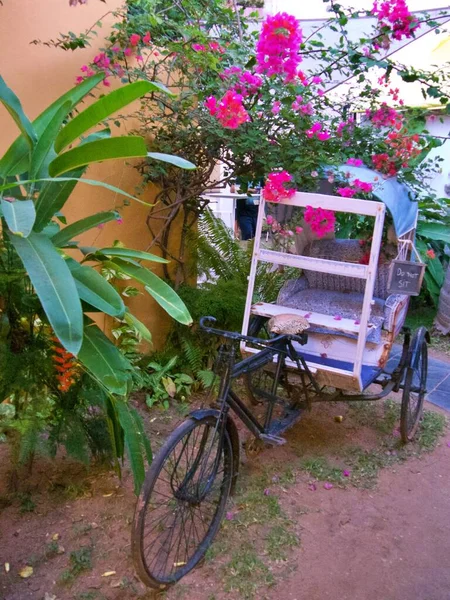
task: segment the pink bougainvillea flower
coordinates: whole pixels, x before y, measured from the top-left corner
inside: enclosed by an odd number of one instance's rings
[[[314,170],[314,171],[311,172],[311,177],[316,178],[320,175],[319,174],[318,172]]]
[[[270,215],[268,215],[266,219],[266,221],[268,225],[272,225],[274,222],[274,218]]]
[[[236,129],[244,123],[250,120],[250,117],[242,103],[242,95],[238,94],[233,90],[228,90],[220,101],[217,108],[216,116],[217,118],[224,128]]]
[[[321,131],[316,134],[317,139],[321,140],[319,141],[324,141],[328,140],[331,136],[331,134],[330,133],[325,131],[323,132]]]
[[[270,489],[266,488],[264,491],[264,495],[267,496],[271,495],[270,494]]]
[[[351,185],[357,190],[355,191],[366,193],[371,193],[373,189],[373,185],[371,183],[362,181],[358,179],[355,179],[352,183]]]
[[[304,316],[304,318],[308,319],[309,318],[312,316],[312,313],[306,313]]]
[[[294,79],[298,74],[298,66],[301,61],[300,48],[302,41],[302,34],[299,21],[293,16],[286,13],[277,13],[276,15],[268,16],[264,22],[262,27],[260,36],[256,48],[257,72],[267,74],[268,76],[277,75],[285,76],[285,79],[289,81]]]
[[[356,325],[359,325],[360,324],[360,320],[358,319],[354,321],[355,326]]]
[[[128,57],[132,55],[133,52],[132,48],[127,47],[127,48],[124,49],[124,55]]]
[[[220,47],[220,44],[218,42],[214,41],[210,42],[209,41],[209,46],[210,50],[214,51],[218,51]]]
[[[216,114],[218,109],[217,100],[214,96],[211,96],[206,99],[204,103],[205,107],[209,110],[211,116],[213,116]]]
[[[319,238],[323,237],[328,233],[334,230],[336,219],[334,212],[329,210],[325,210],[321,208],[314,208],[310,206],[306,206],[304,216],[305,222],[308,223],[312,231]]]
[[[150,43],[151,39],[151,37],[150,32],[147,31],[143,37],[142,40],[145,45],[148,45]]]
[[[303,105],[299,107],[300,112],[301,112],[306,115],[310,115],[310,116],[314,114],[314,109],[311,102],[307,102],[309,103]]]
[[[347,160],[346,164],[349,165],[357,167],[359,167],[363,165],[363,161],[364,160],[351,157]]]
[[[303,232],[303,228],[302,227],[296,226],[295,228],[295,232],[298,234],[302,233]]]
[[[83,72],[87,72],[89,69],[90,68],[86,65],[82,65],[84,66],[81,66],[80,70]]]
[[[119,224],[123,224],[123,220],[122,217],[118,217],[116,220],[117,223]]]
[[[335,318],[333,319],[338,321],[342,320],[342,316],[338,314],[337,314],[333,317]]]
[[[316,491],[317,489],[317,487],[315,483],[309,483],[308,486],[308,490],[311,491]]]
[[[138,55],[137,54],[136,59],[138,62],[142,62],[142,64],[144,60],[142,56],[143,55]]]
[[[337,189],[337,194],[341,195],[343,197],[348,197],[350,198],[354,196],[356,192],[355,190],[349,187],[342,187]]]
[[[313,76],[311,80],[312,83],[314,84],[318,84],[322,83],[322,78],[319,76]]]
[[[192,45],[192,49],[197,52],[200,52],[205,51],[205,46],[201,44],[195,43],[193,44]]]
[[[317,92],[320,98],[321,97],[325,95],[325,91],[324,90],[320,88],[320,89],[317,90]]]
[[[320,354],[321,358],[326,359],[327,357],[327,353],[322,353]]]
[[[372,10],[372,12],[377,18],[381,27],[384,28],[389,27],[392,33],[392,37],[396,40],[400,40],[404,37],[409,38],[413,37],[414,31],[420,27],[419,21],[410,12],[405,0],[384,0],[380,2],[375,0]]]
[[[129,42],[131,46],[137,46],[139,43],[141,38],[142,37],[138,34],[135,33],[131,35],[129,39]]]
[[[286,188],[284,184],[292,182],[292,176],[286,171],[279,172],[269,173],[265,186],[262,191],[264,199],[271,202],[276,202],[284,198],[291,198],[295,193],[295,189],[291,188]]]
[[[426,252],[427,257],[432,258],[430,259],[435,259],[436,257],[435,253],[433,249],[428,249]]]
[[[343,476],[346,477],[350,477],[350,473],[351,474],[349,470],[343,470]]]
[[[109,87],[111,86],[111,83],[108,78],[103,79],[103,82],[102,82],[104,86]]]
[[[450,442],[447,442],[447,447],[449,447],[450,449]]]
[[[323,489],[329,490],[333,488],[333,484],[329,482],[325,482],[323,486],[325,488]]]
[[[393,436],[396,437],[400,437],[400,433],[399,428],[395,428],[392,433]]]
[[[235,513],[231,511],[228,511],[226,514],[226,520],[230,520],[229,521],[234,519]]]
[[[275,115],[279,113],[281,109],[281,102],[279,101],[275,101],[271,109],[271,112]]]

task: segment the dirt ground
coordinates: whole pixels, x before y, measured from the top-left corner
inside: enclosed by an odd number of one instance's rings
[[[260,598],[274,600],[450,600],[450,433],[443,426],[442,412],[430,406],[419,441],[405,450],[399,444],[397,427],[398,405],[391,403],[366,406],[350,406],[339,403],[315,406],[288,434],[286,446],[267,450],[242,464],[238,494],[232,501],[219,536],[201,566],[159,598],[209,600]],[[53,463],[40,459],[22,492],[11,499],[6,496],[7,449],[0,447],[0,600],[119,600],[156,597],[137,580],[130,557],[130,524],[135,504],[130,473],[125,467],[122,482],[115,474],[96,467],[89,470],[62,457]],[[181,418],[179,414],[154,410],[146,416],[155,447]],[[18,574],[27,566],[34,571],[25,579]]]

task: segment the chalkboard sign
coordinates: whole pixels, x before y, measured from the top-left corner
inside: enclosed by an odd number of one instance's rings
[[[393,294],[402,294],[411,296],[415,296],[419,295],[426,266],[424,263],[407,261],[393,260],[390,267],[390,272],[388,286],[388,293]]]

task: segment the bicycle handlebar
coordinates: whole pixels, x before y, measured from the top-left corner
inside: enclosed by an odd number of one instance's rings
[[[208,333],[217,335],[238,341],[248,341],[257,344],[271,345],[279,341],[285,340],[285,341],[289,340],[296,341],[302,344],[305,342],[305,339],[297,335],[289,334],[282,334],[268,340],[245,335],[239,333],[216,329],[206,325],[205,322],[208,321],[214,323],[218,320],[211,316],[204,316],[199,319],[199,325],[202,330]]]

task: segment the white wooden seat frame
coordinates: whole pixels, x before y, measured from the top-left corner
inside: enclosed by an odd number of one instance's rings
[[[247,335],[251,314],[269,317],[279,314],[299,314],[304,316],[305,312],[274,304],[260,303],[252,303],[257,265],[259,261],[344,276],[365,279],[365,289],[359,325],[349,319],[334,320],[333,316],[312,312],[308,317],[309,323],[337,331],[358,335],[353,370],[349,371],[313,362],[307,364],[313,373],[329,374],[325,377],[327,384],[338,388],[359,391],[363,390],[362,376],[363,356],[366,342],[378,264],[385,214],[385,203],[352,198],[345,198],[311,193],[297,192],[293,197],[280,200],[277,204],[299,207],[311,206],[315,208],[374,217],[374,224],[369,263],[365,265],[273,251],[259,247],[265,213],[265,200],[261,197],[259,209],[242,331],[243,335]],[[241,352],[245,354],[259,352],[242,341]]]

